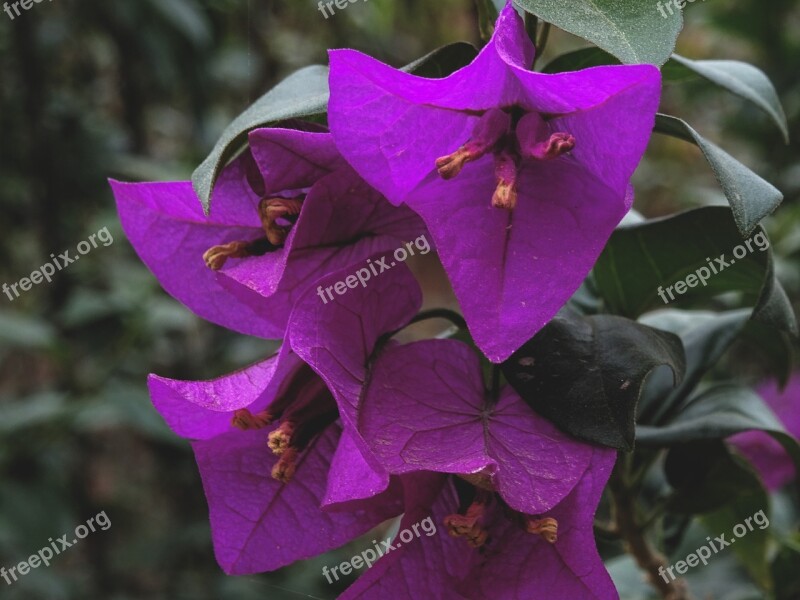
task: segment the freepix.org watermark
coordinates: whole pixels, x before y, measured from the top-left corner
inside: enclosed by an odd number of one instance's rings
[[[368,259],[366,267],[357,270],[354,274],[350,275],[343,280],[325,288],[318,286],[317,293],[323,302],[327,304],[329,300],[334,300],[333,291],[338,295],[343,295],[350,289],[355,289],[360,283],[364,288],[372,277],[376,277],[400,263],[415,255],[415,247],[421,256],[430,252],[431,248],[427,239],[424,234],[413,241],[406,243],[404,247],[397,248],[393,254],[395,260],[388,264],[389,256],[385,255],[375,260]]]
[[[45,0],[19,0],[10,3],[8,2],[4,2],[3,9],[11,20],[21,15],[20,8],[27,11],[31,9],[34,4],[39,4]],[[52,0],[47,1],[52,2]]]
[[[736,542],[737,539],[745,536],[754,529],[753,522],[762,530],[770,526],[769,520],[762,509],[733,528],[733,538],[727,540],[725,534],[715,537],[713,541],[709,535],[706,539],[710,543],[702,546],[687,556],[685,560],[677,561],[674,566],[664,567],[659,567],[658,574],[669,584],[668,574],[673,582],[677,577],[673,571],[677,571],[679,575],[685,574],[689,568],[696,567],[701,561],[704,566],[708,564],[709,558],[714,554]]]
[[[2,283],[2,292],[12,301],[20,296],[19,288],[24,292],[29,291],[33,285],[38,285],[44,281],[51,282],[53,275],[58,271],[78,260],[81,255],[86,255],[93,249],[98,247],[98,239],[105,248],[114,242],[113,238],[106,226],[94,234],[90,235],[88,239],[80,242],[77,246],[78,256],[70,256],[70,252],[66,251],[58,255],[50,254],[53,261],[49,262],[32,272],[29,277],[24,277],[16,283],[10,285]]]
[[[326,19],[330,18],[326,11],[330,11],[330,16],[335,15],[334,5],[341,10],[345,9],[349,4],[353,4],[360,0],[331,0],[327,1],[319,1],[318,5],[318,9]]]
[[[687,3],[693,3],[697,0],[667,0],[664,2],[658,1],[657,8],[660,12],[663,18],[668,18],[667,10],[670,16],[676,13],[673,9],[673,6],[679,11],[685,7]],[[704,2],[706,1],[702,0]]]
[[[693,273],[672,285],[665,288],[659,286],[657,293],[665,304],[676,299],[673,292],[682,295],[699,284],[706,286],[709,279],[735,263],[737,259],[743,259],[750,253],[754,252],[753,241],[760,252],[766,251],[769,247],[769,241],[763,231],[758,233],[751,238],[744,241],[744,244],[736,246],[733,250],[733,258],[726,260],[726,254],[722,254],[712,262],[711,258],[706,258],[708,265],[699,268]]]
[[[379,543],[373,539],[374,549],[370,548],[352,557],[349,561],[345,561],[329,570],[327,566],[323,566],[322,573],[330,584],[339,580],[338,571],[345,576],[363,567],[370,568],[374,562],[391,551],[411,542],[415,539],[421,537],[420,527],[428,538],[436,534],[437,528],[430,516],[408,528],[400,531],[392,545],[392,538],[388,538]]]
[[[55,540],[51,538],[48,539],[49,543],[27,559],[12,567],[0,567],[0,575],[5,581],[7,585],[11,585],[21,577],[27,575],[30,571],[43,565],[48,567],[52,559],[67,549],[75,545],[81,540],[85,538],[92,532],[99,530],[106,531],[111,527],[111,521],[103,510],[93,517],[89,518],[85,524],[78,525],[74,531],[74,536],[70,541],[69,534],[65,534]]]

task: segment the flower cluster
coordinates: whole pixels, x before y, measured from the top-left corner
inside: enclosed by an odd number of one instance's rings
[[[616,457],[615,450],[578,441],[535,413],[511,387],[485,385],[477,349],[450,338],[399,343],[392,336],[418,318],[423,297],[411,270],[403,264],[323,304],[316,293],[340,281],[360,265],[421,236],[429,236],[448,275],[475,345],[494,364],[505,360],[550,321],[581,284],[617,224],[632,206],[630,179],[648,143],[660,94],[660,72],[653,66],[612,66],[552,75],[529,71],[535,49],[511,3],[500,14],[493,37],[471,64],[443,79],[427,79],[396,70],[350,49],[330,52],[329,130],[307,122],[253,130],[246,150],[220,173],[206,216],[189,182],[113,185],[124,230],[141,258],[168,292],[204,319],[245,334],[284,341],[277,355],[212,381],[179,381],[151,375],[149,386],[153,403],[172,429],[192,442],[209,505],[216,559],[228,574],[268,571],[339,546],[401,513],[404,526],[430,515],[449,532],[385,555],[344,593],[344,598],[417,597],[488,599],[617,598],[617,592],[596,551],[592,521]]]

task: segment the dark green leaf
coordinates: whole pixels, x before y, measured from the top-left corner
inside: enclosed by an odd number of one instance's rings
[[[328,87],[328,68],[323,66],[313,65],[302,69],[292,74],[263,96],[232,122],[224,131],[210,154],[193,173],[192,180],[195,191],[201,200],[205,211],[209,210],[211,191],[221,168],[245,145],[248,132],[256,128],[287,119],[301,118],[326,112],[329,94]]]
[[[479,28],[481,37],[484,41],[489,41],[494,31],[495,23],[498,17],[498,10],[491,0],[475,0],[478,13]]]
[[[649,310],[666,306],[664,299],[671,302],[670,292],[675,299],[675,305],[689,306],[709,299],[725,292],[741,292],[744,306],[754,306],[753,318],[776,329],[797,333],[797,323],[790,303],[774,274],[772,255],[765,232],[759,228],[751,241],[752,252],[748,251],[733,221],[730,210],[724,207],[703,207],[666,218],[617,228],[593,270],[598,290],[610,311],[633,319]],[[683,295],[674,290],[675,284],[692,275],[695,287],[686,287]],[[737,246],[747,251],[743,258],[732,258]],[[716,274],[709,270],[709,261],[723,269]],[[697,276],[698,272],[705,277],[705,271],[711,274],[702,286]],[[721,257],[725,263],[735,262],[724,268],[716,260]]]
[[[545,73],[555,73],[573,71],[600,66],[621,64],[618,59],[601,49],[593,47],[587,47],[560,55],[548,63],[542,70]]]
[[[568,3],[561,0],[514,0],[517,4],[525,10],[571,33],[588,40],[617,57],[626,64],[650,63],[661,66],[668,60],[673,51],[677,37],[683,25],[681,10],[674,10],[672,15],[665,12],[666,17],[662,16],[653,3],[636,0],[572,0]]]
[[[703,153],[732,208],[737,225],[742,234],[746,236],[751,234],[762,219],[772,213],[783,200],[783,195],[779,190],[717,146],[706,140],[684,121],[678,118],[658,113],[656,120],[655,131],[672,136],[697,145]]]
[[[731,60],[691,60],[675,54],[671,59],[710,81],[757,105],[769,115],[779,128],[787,144],[789,140],[788,125],[784,111],[777,93],[769,78],[759,69],[747,63]]]
[[[780,386],[785,386],[789,380],[793,367],[794,352],[790,336],[783,332],[777,332],[772,328],[751,319],[742,333],[741,338],[742,351],[747,352],[751,363],[762,365],[778,382]]]
[[[210,154],[193,173],[192,180],[195,191],[202,202],[204,210],[208,212],[212,189],[220,171],[246,144],[248,134],[251,130],[284,120],[305,118],[326,113],[329,95],[327,66],[314,65],[299,70],[285,79],[259,99],[229,125],[224,131]],[[469,43],[460,42],[444,46],[409,64],[403,70],[425,77],[443,77],[466,65],[476,56],[477,52]]]
[[[771,567],[771,571],[775,586],[775,594],[776,600],[795,600],[800,597],[800,571],[797,567],[800,562],[800,533],[796,533],[794,537],[793,543],[783,545],[773,562]]]
[[[761,491],[763,487],[758,477],[747,462],[732,454],[722,440],[701,440],[673,446],[667,455],[664,468],[667,480],[674,489],[668,504],[669,511],[693,514],[700,514],[718,510],[741,494]]]
[[[800,468],[800,445],[797,440],[787,433],[784,427],[760,397],[751,389],[731,384],[714,386],[692,399],[671,422],[662,427],[638,426],[636,430],[636,440],[638,444],[650,446],[666,446],[699,440],[720,439],[748,430],[759,430],[767,432],[783,446],[793,459],[796,465]]]
[[[676,334],[682,341],[686,357],[686,374],[679,386],[673,386],[671,377],[667,369],[657,369],[647,381],[639,405],[639,415],[638,422],[644,424],[658,424],[664,415],[669,414],[671,408],[679,405],[690,395],[703,376],[714,366],[742,332],[749,320],[751,312],[748,308],[720,313],[693,311],[666,310],[654,312],[642,318],[641,322],[646,325]]]
[[[648,373],[660,365],[668,365],[674,372],[676,381],[682,379],[685,365],[682,345],[677,337],[620,317],[606,315],[585,317],[564,310],[502,365],[502,370],[509,383],[536,412],[550,420],[563,430],[581,439],[628,451],[633,446],[635,409],[643,382]]]
[[[478,51],[472,44],[465,42],[456,42],[439,48],[404,67],[401,70],[423,77],[434,78],[443,78],[471,63],[477,55]]]
[[[772,583],[767,553],[770,536],[768,528],[769,497],[761,485],[757,487],[748,487],[744,492],[733,496],[731,501],[717,511],[702,516],[700,520],[713,535],[725,534],[726,541],[731,541],[731,545],[725,549],[734,553],[742,565],[763,589],[771,589]]]

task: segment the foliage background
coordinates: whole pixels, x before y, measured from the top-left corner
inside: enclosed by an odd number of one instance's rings
[[[296,68],[326,61],[325,48],[354,47],[395,65],[403,65],[443,44],[459,40],[478,42],[475,8],[469,0],[372,0],[355,3],[326,20],[311,0],[62,0],[38,4],[12,21],[0,14],[0,282],[13,283],[107,225],[115,240],[12,302],[0,295],[0,565],[11,566],[104,509],[113,527],[89,536],[46,568],[39,568],[10,587],[0,581],[0,596],[11,599],[81,599],[334,598],[338,590],[323,579],[320,569],[349,557],[364,544],[269,575],[225,578],[213,559],[204,497],[188,444],[169,433],[149,403],[145,382],[147,373],[190,379],[213,377],[255,360],[271,350],[272,343],[236,336],[198,319],[164,293],[136,257],[121,232],[106,177],[134,180],[186,180],[234,115]],[[667,87],[662,110],[686,118],[700,131],[784,191],[786,203],[767,224],[779,256],[779,275],[796,305],[800,295],[800,163],[797,142],[785,147],[776,128],[756,109],[698,79]],[[800,136],[800,6],[795,0],[711,0],[689,5],[678,51],[689,58],[730,58],[750,61],[767,72],[779,91],[796,141]],[[636,177],[638,210],[651,217],[724,199],[698,150],[680,141],[657,136]],[[557,31],[540,64],[585,42]],[[422,266],[424,280],[442,280]]]

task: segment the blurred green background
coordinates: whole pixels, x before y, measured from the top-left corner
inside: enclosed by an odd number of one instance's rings
[[[0,283],[11,284],[104,227],[111,231],[114,241],[12,301],[0,294],[0,566],[12,566],[102,510],[107,512],[113,527],[91,535],[45,568],[39,568],[9,587],[0,579],[0,597],[12,599],[89,599],[334,598],[339,590],[326,583],[319,570],[353,554],[352,548],[268,575],[226,578],[214,562],[203,493],[188,443],[170,433],[150,404],[145,386],[148,372],[175,378],[198,379],[219,375],[266,355],[275,344],[232,334],[202,321],[165,294],[138,260],[121,232],[106,177],[133,180],[187,179],[231,119],[288,73],[307,64],[326,62],[326,48],[354,47],[395,65],[403,65],[443,44],[459,40],[479,42],[475,10],[470,0],[372,0],[355,3],[326,20],[311,0],[59,0],[37,4],[13,21],[0,12],[0,230],[2,249]],[[780,276],[795,302],[800,296],[800,220],[800,162],[796,145],[784,146],[779,133],[758,110],[700,80],[688,80],[665,89],[663,111],[680,116],[782,190],[788,199],[767,225],[778,247]],[[689,58],[736,58],[757,64],[772,78],[783,100],[795,138],[800,134],[800,4],[792,0],[711,0],[690,6],[678,51]],[[698,149],[676,140],[656,137],[637,175],[637,209],[653,217],[724,199]],[[585,42],[556,31],[540,64]]]

